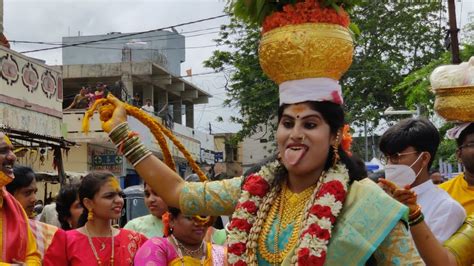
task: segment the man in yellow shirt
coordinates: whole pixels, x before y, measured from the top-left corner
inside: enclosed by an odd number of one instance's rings
[[[465,169],[464,172],[446,182],[445,182],[438,186],[448,192],[450,196],[460,203],[465,209],[468,215],[474,212],[474,123],[466,123],[457,126],[448,131],[448,138],[456,139],[458,148],[456,154],[458,158],[463,164]]]
[[[16,160],[16,157],[13,152],[13,146],[9,139],[4,133],[0,132],[0,222],[0,265],[8,265],[12,263],[31,265],[41,265],[40,256],[37,250],[36,241],[29,225],[28,218],[22,207],[6,189],[5,185],[11,182],[14,177],[13,170],[13,166]]]

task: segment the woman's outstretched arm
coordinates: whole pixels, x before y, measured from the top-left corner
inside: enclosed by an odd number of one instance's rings
[[[124,147],[124,153],[134,166],[136,171],[165,202],[170,206],[180,208],[184,214],[203,215],[228,215],[232,213],[240,197],[241,190],[242,178],[237,178],[218,181],[192,183],[186,182],[163,162],[149,152],[143,145],[136,136],[130,137],[128,125],[126,123],[127,113],[123,103],[109,93],[107,98],[109,102],[113,104],[115,108],[110,119],[102,124],[104,131],[107,132],[114,143]],[[107,108],[101,109],[101,119],[107,117],[106,112]]]
[[[160,160],[153,155],[149,155],[134,166],[140,177],[144,179],[147,184],[170,206],[179,208],[179,197],[185,183],[180,176]],[[112,131],[117,129],[117,127],[127,121],[127,114],[123,103],[113,96],[110,93],[107,98],[115,107],[112,117],[107,121],[102,123],[102,127],[104,131],[110,134]]]

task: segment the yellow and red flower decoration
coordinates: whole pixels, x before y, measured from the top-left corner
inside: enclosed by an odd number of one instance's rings
[[[350,21],[348,13],[341,8],[337,11],[332,8],[323,8],[317,0],[306,0],[303,2],[299,2],[293,5],[289,4],[284,6],[282,11],[273,12],[273,13],[265,18],[263,22],[263,27],[262,34],[276,28],[288,25],[293,25],[307,23],[327,23],[340,25],[344,27],[349,27]]]

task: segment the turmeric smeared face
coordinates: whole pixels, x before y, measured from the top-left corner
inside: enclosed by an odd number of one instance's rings
[[[9,138],[5,134],[0,132],[0,164],[1,170],[6,176],[10,178],[14,178],[13,169],[14,164],[16,160],[16,157],[13,152],[13,147],[12,143]]]
[[[117,178],[113,177],[111,177],[109,182],[110,186],[116,190],[116,191],[120,191],[121,190],[119,182],[118,183]]]
[[[118,182],[116,177],[111,176],[101,187],[94,197],[93,201],[85,207],[93,210],[95,216],[104,219],[116,219],[120,217],[121,213],[124,203],[123,197],[123,193],[120,188],[119,182]]]

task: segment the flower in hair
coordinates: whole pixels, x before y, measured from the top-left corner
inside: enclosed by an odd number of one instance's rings
[[[351,148],[353,139],[350,132],[350,126],[347,124],[345,124],[343,128],[342,135],[341,145],[343,150],[349,155],[352,155]]]

